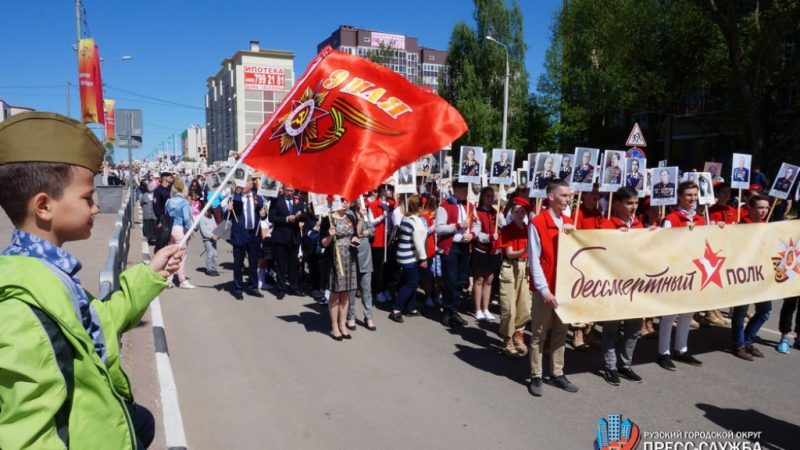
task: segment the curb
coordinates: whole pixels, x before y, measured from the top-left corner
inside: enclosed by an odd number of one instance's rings
[[[160,298],[156,297],[150,304],[150,308],[155,349],[156,367],[160,390],[160,395],[164,425],[166,446],[168,450],[186,450],[187,446],[183,422],[179,404],[176,385],[170,361],[162,313],[160,305]],[[145,264],[150,262],[150,251],[147,241],[143,239],[141,243],[142,257]],[[141,222],[141,208],[139,214]]]

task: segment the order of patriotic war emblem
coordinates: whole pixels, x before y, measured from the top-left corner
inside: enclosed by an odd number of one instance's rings
[[[335,98],[326,109],[325,105],[330,90],[341,87],[340,92],[352,95],[375,105],[392,119],[396,119],[401,115],[412,111],[411,107],[394,97],[384,98],[386,90],[358,77],[348,81],[349,72],[345,70],[336,70],[330,76],[319,84],[316,89],[306,88],[298,100],[292,101],[292,110],[279,118],[273,126],[270,140],[280,139],[280,155],[294,148],[298,156],[302,153],[310,153],[322,151],[334,145],[344,137],[348,130],[348,125],[353,125],[378,134],[391,137],[403,135],[404,131],[393,128],[370,116],[362,109],[341,97]]]

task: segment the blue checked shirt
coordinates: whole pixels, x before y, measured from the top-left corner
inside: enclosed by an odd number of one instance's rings
[[[106,361],[106,351],[105,342],[99,320],[96,313],[90,304],[90,300],[82,287],[79,279],[76,274],[82,267],[79,261],[63,249],[39,237],[15,228],[10,245],[3,250],[2,255],[11,256],[25,256],[37,258],[47,265],[62,281],[70,296],[71,302],[83,326],[93,341],[97,353],[105,363]]]

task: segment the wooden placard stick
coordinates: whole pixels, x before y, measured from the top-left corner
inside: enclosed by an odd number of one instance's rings
[[[576,230],[579,227],[577,227],[579,220],[582,191],[578,191],[578,193],[576,205],[575,209],[576,209],[575,213],[575,217],[574,221]]]
[[[610,192],[607,210],[607,220],[610,220],[612,207],[614,193],[612,192]]]
[[[772,215],[779,200],[776,196],[773,201],[771,206],[767,217],[765,221],[768,222],[769,222]]]
[[[741,220],[741,209],[742,195],[742,191],[740,188],[738,191],[737,212],[737,216],[736,223],[738,224]]]

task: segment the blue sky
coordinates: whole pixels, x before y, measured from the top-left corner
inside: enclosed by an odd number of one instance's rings
[[[144,149],[135,154],[141,158],[192,124],[203,124],[206,79],[217,72],[223,59],[248,46],[250,40],[259,40],[262,47],[296,52],[295,71],[300,74],[316,53],[316,45],[342,24],[418,37],[420,45],[446,50],[454,23],[463,20],[472,25],[473,3],[468,0],[407,0],[395,2],[358,0],[338,2],[310,0],[304,2],[250,1],[208,1],[146,0],[134,2],[83,0],[87,13],[88,29],[99,45],[101,56],[109,62],[102,65],[106,98],[117,99],[117,108],[138,108],[144,111]],[[11,104],[66,114],[66,81],[77,84],[77,56],[71,47],[76,38],[74,0],[29,0],[9,2],[3,5],[5,43],[0,50],[0,97]],[[533,89],[542,70],[544,55],[549,43],[552,18],[562,0],[521,0],[524,19],[524,34],[528,49],[526,63]],[[77,88],[71,87],[71,113],[77,118],[79,106]],[[171,101],[188,107],[164,105],[129,92]],[[132,55],[131,61],[113,62],[124,55]]]

